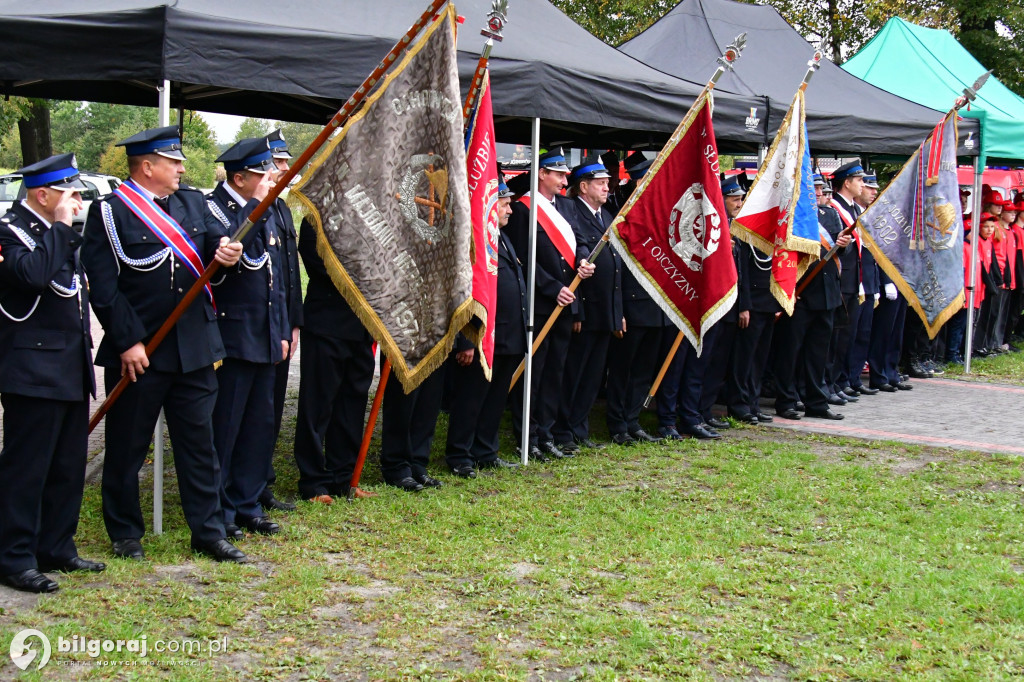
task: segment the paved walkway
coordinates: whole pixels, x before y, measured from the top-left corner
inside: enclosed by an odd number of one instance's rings
[[[831,434],[875,440],[888,440],[950,448],[1024,455],[1024,398],[1024,387],[1012,385],[935,378],[923,380],[912,380],[913,391],[861,396],[859,401],[834,410],[846,415],[841,422],[806,417],[798,421],[776,418],[772,426],[808,432]]]

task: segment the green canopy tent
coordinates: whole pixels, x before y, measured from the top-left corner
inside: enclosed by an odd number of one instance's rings
[[[856,54],[842,66],[848,72],[876,86],[922,105],[947,111],[954,100],[986,70],[948,31],[922,27],[894,17]],[[974,207],[972,211],[972,228],[977,234],[980,212],[982,171],[989,161],[1024,161],[1024,101],[995,78],[989,78],[972,103],[960,111],[962,116],[978,119],[980,126],[980,154],[975,160]],[[969,293],[967,329],[973,329],[974,293],[973,288]],[[965,357],[965,371],[970,372],[972,344],[972,334],[968,333]],[[973,239],[970,281],[974,281],[978,239]]]

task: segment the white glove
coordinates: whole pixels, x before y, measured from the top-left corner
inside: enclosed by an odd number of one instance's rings
[[[896,300],[897,296],[897,288],[894,283],[888,283],[884,285],[884,289],[887,300]]]
[[[880,294],[879,293],[875,293],[874,295],[874,299],[876,303],[878,302],[880,298]]]
[[[863,285],[862,282],[859,286],[858,292],[858,296],[860,297],[864,297],[865,295],[865,290]]]

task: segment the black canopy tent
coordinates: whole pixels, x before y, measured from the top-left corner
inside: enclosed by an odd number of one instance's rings
[[[243,4],[192,0],[94,0],[84,4],[70,0],[39,0],[29,3],[0,0],[0,90],[3,94],[146,105],[155,105],[157,88],[165,79],[171,82],[170,106],[214,112],[318,123],[326,122],[426,6],[426,0],[305,2],[289,4],[287,11],[271,0],[251,0]],[[713,70],[718,47],[704,57],[707,67],[691,81],[674,78],[645,65],[603,43],[544,0],[512,0],[504,41],[495,47],[491,61],[492,95],[500,140],[521,142],[530,138],[530,119],[542,118],[542,140],[574,146],[658,146],[675,127]],[[722,147],[737,151],[751,150],[764,142],[765,129],[747,130],[743,120],[760,99],[727,92],[727,86],[716,92],[715,128]],[[484,40],[479,33],[492,0],[463,0],[455,6],[466,19],[459,42],[460,72],[467,85]]]
[[[747,57],[739,61],[734,72],[722,76],[721,85],[730,90],[761,99],[758,110],[767,121],[768,136],[774,136],[784,118],[815,49],[771,6],[720,0],[684,0],[644,32],[620,46],[620,50],[652,66],[686,79],[709,69],[714,55],[739,32],[747,32]],[[806,92],[808,138],[814,153],[848,153],[907,156],[916,149],[946,113],[921,106],[873,86],[824,59]],[[961,141],[972,131],[977,137],[977,124],[969,119],[960,122]],[[960,147],[961,154],[972,155],[978,152]]]

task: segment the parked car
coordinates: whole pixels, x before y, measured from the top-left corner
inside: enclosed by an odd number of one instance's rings
[[[83,226],[92,201],[102,198],[113,192],[121,183],[120,179],[114,176],[88,172],[80,172],[80,178],[87,187],[82,193],[83,208],[73,220],[73,227]],[[7,212],[15,202],[23,199],[27,194],[22,182],[22,176],[18,174],[0,175],[0,215]]]

